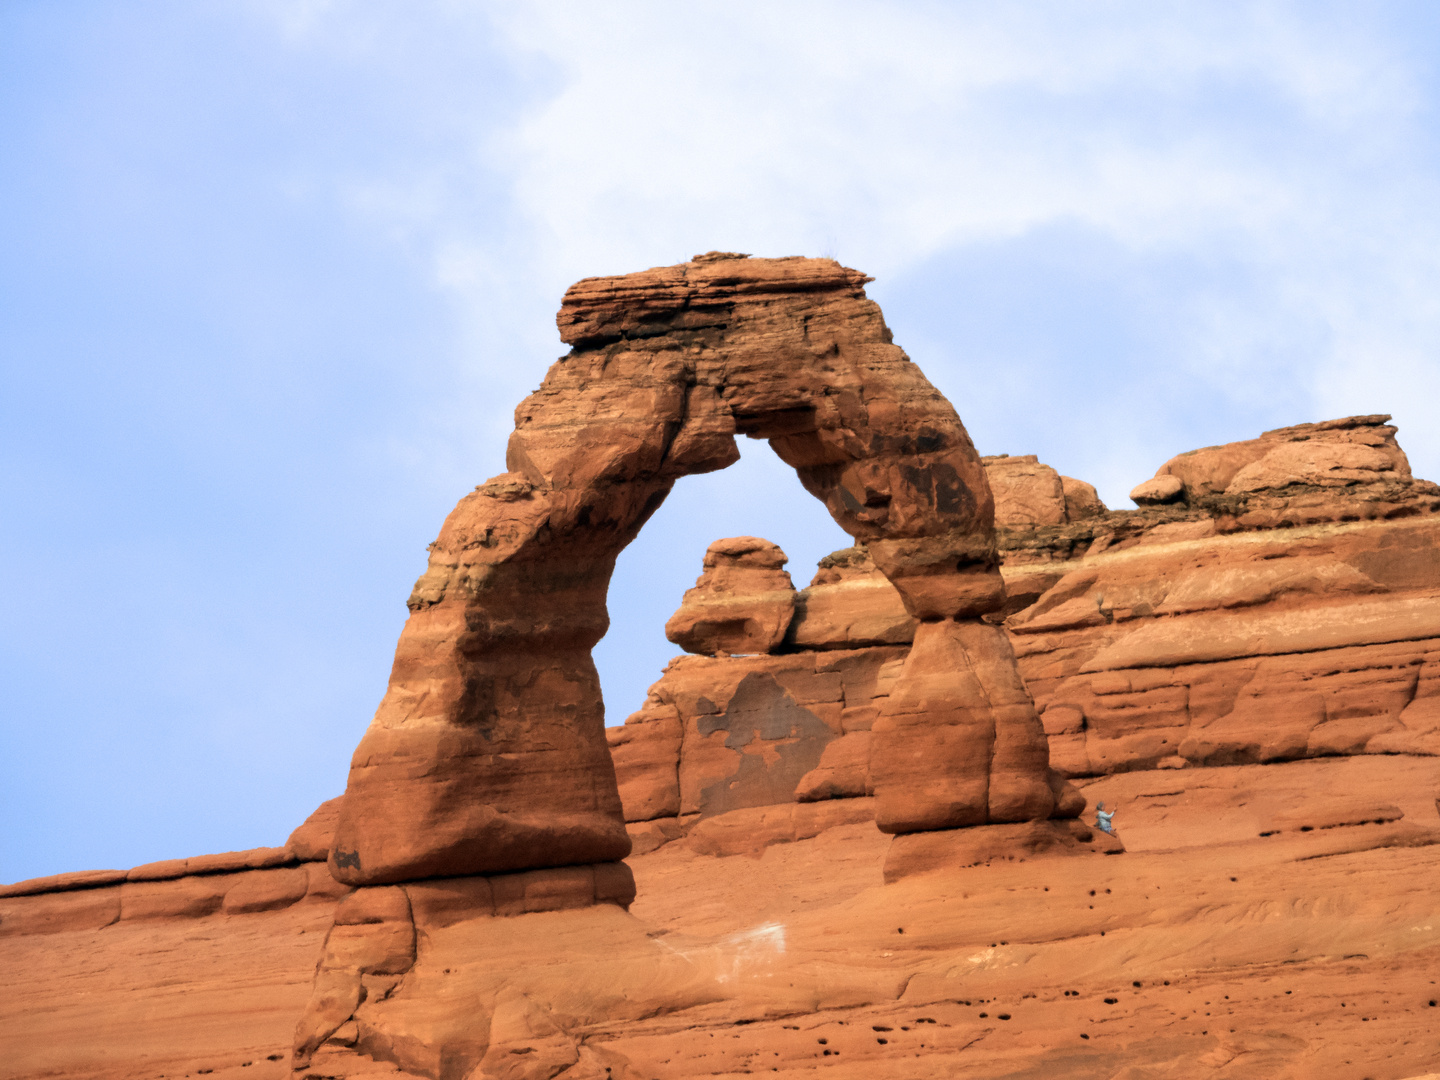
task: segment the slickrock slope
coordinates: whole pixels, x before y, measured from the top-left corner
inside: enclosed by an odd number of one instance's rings
[[[65,1077],[69,1080],[213,1075],[263,1080],[289,1075],[293,1029],[311,993],[318,950],[329,929],[336,902],[352,890],[332,879],[325,862],[338,808],[333,800],[317,810],[282,847],[169,860],[122,871],[80,872],[0,887],[0,969],[5,972],[6,992],[0,999],[0,1077]]]

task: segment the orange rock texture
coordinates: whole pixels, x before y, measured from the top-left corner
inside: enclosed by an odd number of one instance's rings
[[[768,653],[783,640],[794,615],[796,589],[783,567],[788,560],[778,545],[751,536],[715,541],[705,553],[704,570],[694,589],[686,592],[681,607],[665,625],[668,639],[690,652],[712,655]]]

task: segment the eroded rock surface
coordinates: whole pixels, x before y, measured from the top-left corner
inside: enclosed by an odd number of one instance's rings
[[[996,455],[982,458],[995,502],[995,522],[998,527],[1027,527],[1077,522],[1106,513],[1106,508],[1092,484],[1074,478],[1062,476],[1049,466],[1039,462],[1036,455]]]
[[[1387,416],[1362,416],[1280,429],[1253,440],[1181,454],[1163,466],[1157,478],[1181,485],[1174,504],[1096,519],[1090,536],[1037,529],[1028,538],[1009,533],[1006,578],[1038,596],[1006,620],[1027,684],[1041,709],[1054,767],[1069,776],[1368,753],[1440,753],[1440,706],[1436,691],[1440,635],[1440,487],[1412,477]]]
[[[829,557],[797,600],[790,633],[770,654],[678,657],[625,727],[608,732],[635,851],[625,862],[349,888],[326,868],[337,806],[326,804],[281,847],[66,875],[0,888],[0,959],[10,979],[0,1010],[0,1076],[130,1080],[188,1073],[247,1080],[300,1077],[653,1079],[746,1074],[1012,1077],[1016,1074],[1233,1080],[1343,1076],[1419,1077],[1433,1065],[1440,935],[1432,916],[1440,828],[1436,601],[1440,519],[1422,481],[1401,500],[1377,502],[1363,484],[1339,485],[1281,529],[1293,493],[1207,496],[1001,533],[1009,600],[984,623],[915,620],[860,546]],[[1001,709],[1015,693],[1001,641],[1043,709],[1054,760],[1074,781],[1048,784],[1061,812],[1082,818],[886,835],[877,829],[875,728],[884,718],[958,713],[953,685],[971,679]],[[961,741],[987,732],[962,715],[928,734]],[[1118,842],[1089,827],[1099,802],[1117,811]]]

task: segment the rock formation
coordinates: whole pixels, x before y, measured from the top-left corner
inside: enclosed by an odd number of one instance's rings
[[[768,653],[784,639],[795,610],[795,587],[783,567],[788,560],[781,548],[767,541],[749,536],[715,541],[705,553],[702,574],[694,588],[685,593],[681,607],[666,624],[666,636],[689,652],[711,655]]]
[[[603,728],[600,690],[589,651],[607,627],[604,597],[614,562],[680,476],[722,468],[736,460],[735,434],[766,439],[843,528],[862,542],[917,624],[911,658],[872,727],[871,771],[881,828],[897,832],[1048,818],[1054,809],[1044,736],[1003,632],[978,620],[1004,603],[992,532],[992,503],[983,467],[955,411],[892,341],[879,310],[863,293],[864,276],[826,259],[762,259],[713,253],[679,266],[580,282],[566,293],[558,319],[562,339],[573,347],[518,409],[504,474],[477,487],[447,518],[414,591],[387,692],[354,757],[330,866],[338,878],[356,885],[611,862],[630,850]],[[755,647],[776,637],[764,624],[732,634],[727,615],[708,630],[704,618],[673,624],[678,636],[709,652]],[[776,573],[758,551],[718,552],[691,603],[716,606],[727,575]]]

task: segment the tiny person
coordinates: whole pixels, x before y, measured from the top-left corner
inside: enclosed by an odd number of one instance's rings
[[[1105,804],[1101,801],[1096,808],[1096,819],[1095,826],[1102,831],[1108,834],[1114,835],[1114,830],[1112,824],[1112,819],[1117,811],[1112,810],[1108,811],[1104,810]]]

